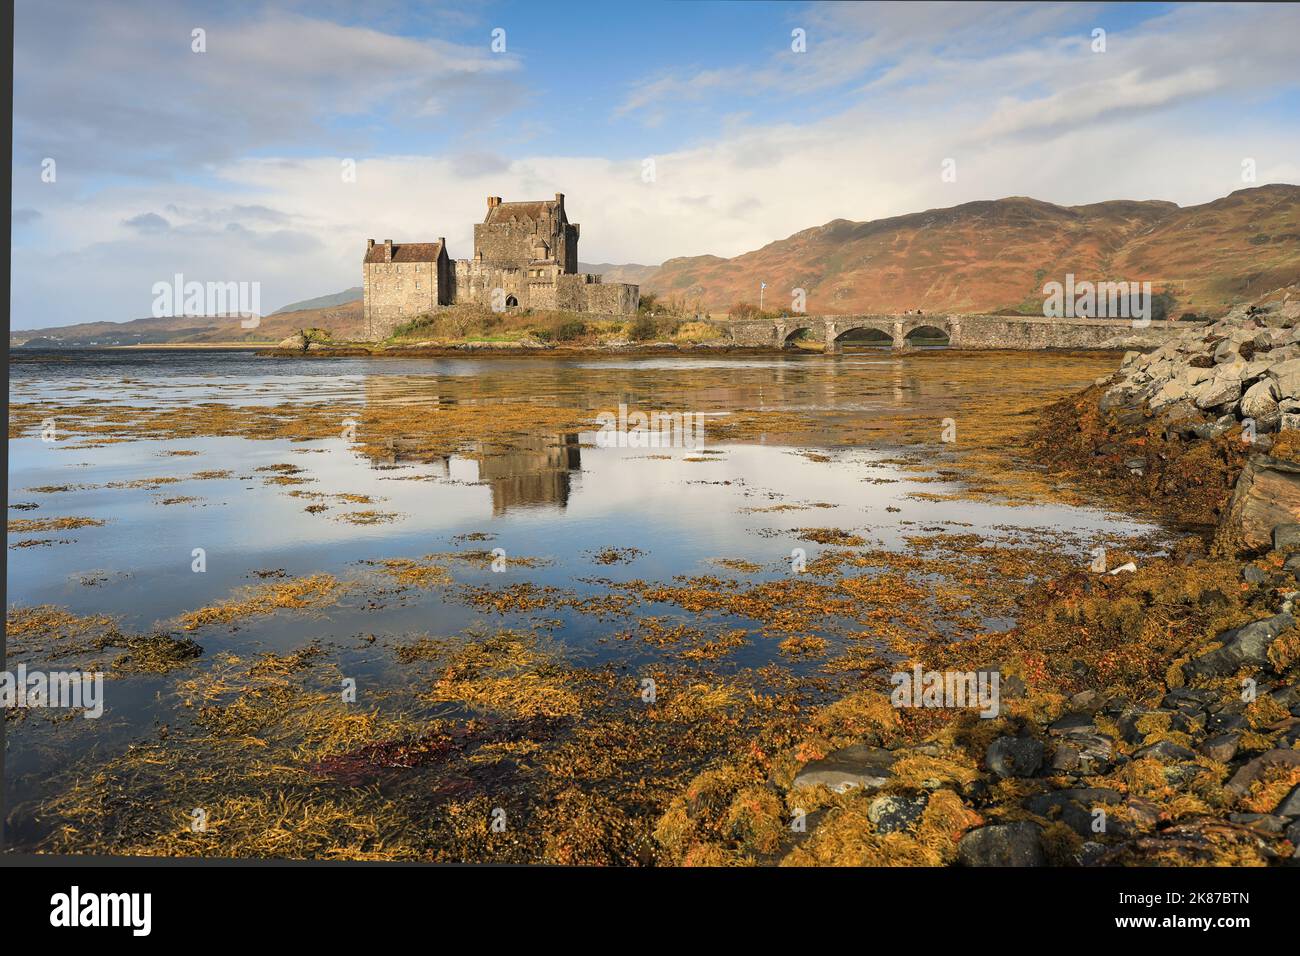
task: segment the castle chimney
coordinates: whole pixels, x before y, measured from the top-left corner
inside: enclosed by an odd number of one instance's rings
[[[368,240],[367,249],[373,248],[375,244],[375,240],[372,238]]]
[[[493,196],[489,196],[487,199],[487,205],[489,210],[490,210],[501,204],[501,197]]]
[[[392,262],[392,248],[393,244],[391,239],[384,239],[384,262]]]
[[[555,201],[562,210],[564,203],[564,194],[559,192],[555,193]]]

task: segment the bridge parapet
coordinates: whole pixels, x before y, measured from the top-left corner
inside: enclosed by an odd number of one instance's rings
[[[911,312],[890,314],[857,314],[783,317],[775,320],[743,320],[730,323],[731,336],[736,345],[755,347],[782,347],[794,333],[805,330],[824,343],[827,352],[839,351],[841,335],[859,329],[876,329],[888,336],[897,350],[909,348],[907,337],[920,328],[933,328],[946,334],[953,349],[1132,349],[1154,348],[1191,326],[1205,323],[1153,321],[1143,327],[1132,320],[1092,319],[1053,319],[1036,316]]]

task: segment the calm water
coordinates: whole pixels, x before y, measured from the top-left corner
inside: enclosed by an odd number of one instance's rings
[[[80,440],[43,441],[36,434],[10,440],[9,501],[39,505],[9,518],[82,517],[103,520],[103,526],[10,536],[10,544],[34,537],[63,542],[9,551],[7,597],[10,607],[52,604],[78,614],[110,614],[125,631],[179,633],[176,617],[260,582],[257,572],[278,571],[289,577],[326,572],[348,579],[373,573],[363,561],[494,546],[547,563],[498,574],[468,565],[452,568],[460,583],[498,587],[524,580],[584,594],[606,593],[609,580],[669,581],[676,575],[728,574],[711,559],[744,559],[764,568],[749,581],[788,575],[792,547],[804,547],[812,560],[820,546],[796,538],[795,528],[848,528],[878,547],[906,551],[905,536],[925,531],[962,532],[1085,554],[1104,535],[1142,534],[1149,527],[1090,510],[1051,504],[1015,508],[970,500],[924,500],[912,496],[960,490],[948,481],[919,481],[890,447],[844,447],[829,425],[820,443],[791,445],[772,440],[707,446],[712,453],[595,447],[592,432],[525,435],[506,453],[455,454],[426,461],[366,457],[345,436],[304,442],[218,437],[122,441],[89,448]],[[621,401],[633,407],[672,407],[687,394],[705,414],[748,408],[797,412],[813,420],[882,415],[934,405],[938,415],[967,387],[966,363],[1008,362],[1006,357],[971,355],[936,367],[932,356],[853,355],[745,358],[341,360],[269,359],[242,353],[168,351],[28,355],[10,365],[10,402],[52,407],[88,401],[155,408],[201,403],[334,405],[360,408],[378,402],[482,404],[484,416],[506,397],[601,411]],[[621,624],[565,609],[502,615],[485,613],[437,589],[369,599],[357,595],[321,612],[283,613],[193,633],[206,652],[197,667],[216,651],[289,650],[316,639],[334,646],[355,672],[382,681],[382,669],[361,639],[401,640],[417,634],[453,634],[476,622],[545,627],[579,660],[618,660],[631,666],[657,653],[647,644],[607,640]],[[30,720],[9,735],[10,798],[31,796],[63,749],[112,751],[176,718],[171,675],[110,681],[105,719],[65,740]],[[360,526],[340,519],[359,508],[326,497],[327,510],[311,514],[295,492],[370,495],[389,522]],[[1028,356],[1012,361],[1061,363],[1062,375],[1086,382],[1096,375],[1097,358]],[[718,667],[746,667],[784,660],[771,642],[753,642]],[[261,467],[298,466],[301,485],[274,485]],[[610,547],[641,549],[629,563],[602,564],[595,556]],[[183,479],[151,488],[122,485],[160,476]],[[199,480],[195,471],[227,469],[230,477]],[[206,572],[192,571],[193,551],[206,552]],[[758,509],[815,503],[834,506],[782,511]],[[643,611],[687,618],[679,608],[650,607]],[[490,536],[468,546],[458,535]]]

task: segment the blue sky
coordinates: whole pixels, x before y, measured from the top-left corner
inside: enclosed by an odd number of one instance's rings
[[[1294,56],[1300,8],[1285,5],[1061,4],[572,3],[426,4],[406,2],[220,3],[18,0],[16,21],[12,325],[21,328],[148,315],[153,283],[179,272],[201,281],[257,280],[265,308],[355,285],[366,237],[415,241],[447,236],[453,256],[466,257],[488,193],[519,200],[566,192],[571,219],[583,222],[582,260],[653,263],[680,255],[735,255],[835,218],[870,219],[1010,194],[1068,204],[1127,197],[1201,204],[1244,186],[1240,164],[1253,160],[1259,183],[1300,180],[1300,74]],[[206,52],[191,52],[192,29],[206,30]],[[806,52],[790,50],[795,28],[806,31]],[[56,182],[40,178],[47,157],[56,160]],[[355,162],[355,183],[339,177],[342,163]],[[496,28],[505,30],[505,52],[490,47]],[[956,181],[939,178],[945,160],[955,162]],[[1096,28],[1106,30],[1106,50],[1092,48]]]

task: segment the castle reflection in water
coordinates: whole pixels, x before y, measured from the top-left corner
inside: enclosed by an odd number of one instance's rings
[[[458,454],[429,454],[418,441],[391,437],[364,443],[374,467],[389,468],[404,465],[423,465],[432,469],[431,478],[486,484],[490,488],[494,515],[500,515],[513,508],[553,506],[562,509],[567,506],[573,474],[581,470],[581,452],[578,433],[553,433],[515,437],[508,450],[481,442],[468,443]],[[429,381],[407,376],[371,376],[365,386],[367,403],[442,405],[458,405],[466,402],[449,396],[428,394]]]

